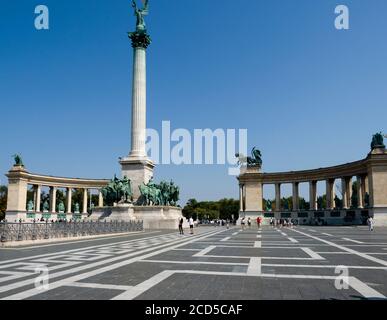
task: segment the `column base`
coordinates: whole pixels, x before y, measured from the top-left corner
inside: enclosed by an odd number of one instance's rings
[[[139,186],[144,183],[148,183],[153,176],[154,164],[149,158],[145,157],[136,157],[130,156],[126,158],[122,158],[119,162],[121,166],[122,177],[127,176],[127,178],[131,180],[132,186],[133,196],[133,200],[137,201],[141,194],[140,193]]]

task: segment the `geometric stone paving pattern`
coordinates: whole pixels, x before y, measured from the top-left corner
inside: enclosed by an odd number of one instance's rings
[[[53,299],[62,300],[81,299],[96,300],[102,299],[129,300],[133,299],[148,300],[253,300],[268,299],[272,300],[367,299],[385,299],[387,295],[387,228],[377,228],[375,232],[369,232],[366,227],[314,227],[274,228],[267,226],[259,229],[253,227],[242,230],[238,227],[228,229],[221,227],[202,227],[195,230],[195,235],[182,235],[168,231],[151,231],[102,239],[53,244],[29,247],[0,249],[0,299]],[[44,290],[35,288],[36,268],[47,267],[49,272],[49,287]],[[348,288],[339,290],[335,285],[340,275],[334,272],[339,265],[348,268]]]

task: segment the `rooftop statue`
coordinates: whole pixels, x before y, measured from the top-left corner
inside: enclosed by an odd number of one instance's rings
[[[149,0],[145,0],[144,5],[145,6],[141,9],[138,8],[135,0],[132,0],[132,7],[134,8],[136,17],[137,18],[136,25],[136,32],[145,32],[146,30],[146,26],[145,22],[144,17],[145,16],[149,14]]]
[[[21,156],[18,154],[17,154],[13,155],[13,156],[15,163],[14,165],[16,166],[20,166],[24,167],[24,166]]]
[[[261,151],[254,147],[251,152],[251,157],[246,157],[241,154],[237,153],[236,154],[235,156],[238,158],[238,165],[245,165],[250,166],[248,167],[255,166],[261,168],[262,166],[262,156]]]
[[[380,132],[373,135],[371,145],[371,149],[373,150],[379,148],[385,148],[384,142],[384,138],[382,133]]]

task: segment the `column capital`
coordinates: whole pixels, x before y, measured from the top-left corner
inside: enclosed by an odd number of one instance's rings
[[[141,32],[138,31],[134,32],[129,32],[128,35],[132,42],[132,47],[135,48],[140,48],[147,49],[149,45],[150,45],[152,41],[148,33],[145,31]]]

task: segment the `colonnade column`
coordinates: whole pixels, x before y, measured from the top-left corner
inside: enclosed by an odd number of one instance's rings
[[[82,214],[86,214],[88,213],[87,210],[88,193],[88,189],[85,188],[84,190],[83,197],[83,209]]]
[[[352,177],[348,177],[344,179],[345,181],[345,189],[347,190],[346,195],[347,209],[351,207],[352,188]],[[344,195],[343,196],[344,198]]]
[[[292,185],[292,193],[293,207],[293,211],[298,211],[299,209],[299,184],[298,182],[294,182]]]
[[[309,194],[310,210],[317,210],[317,181],[310,181],[309,184]]]
[[[346,178],[342,178],[341,181],[342,203],[343,210],[344,209],[348,209],[348,205],[347,188],[347,183]]]
[[[67,188],[67,213],[72,213],[72,188]]]
[[[365,187],[365,178],[362,176],[357,176],[357,183],[358,201],[358,208],[364,208]]]
[[[41,185],[36,185],[35,188],[35,212],[39,213],[40,211],[41,195]]]
[[[335,205],[334,199],[335,197],[334,184],[335,180],[333,179],[330,179],[326,180],[326,193],[327,209],[331,210],[334,209]]]
[[[99,198],[98,207],[103,207],[104,203],[103,205],[103,196],[101,190],[99,190]]]
[[[243,187],[242,183],[239,187],[239,191],[240,207],[240,212],[243,212],[244,211],[244,207],[243,202],[244,202],[243,195]]]
[[[275,189],[276,205],[276,211],[281,211],[281,185],[280,183],[276,183],[275,185]]]
[[[56,201],[57,187],[50,187],[50,212],[55,213],[56,211]]]

